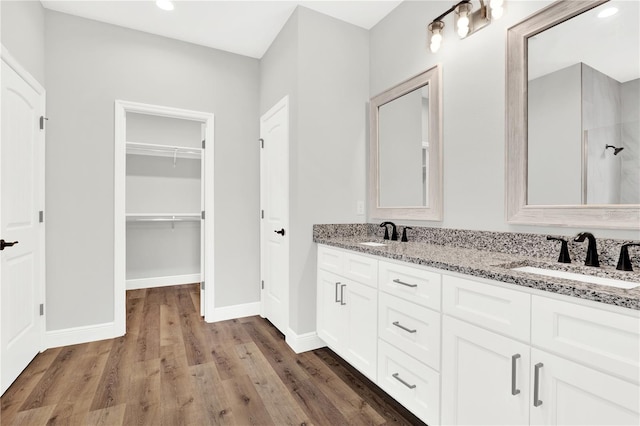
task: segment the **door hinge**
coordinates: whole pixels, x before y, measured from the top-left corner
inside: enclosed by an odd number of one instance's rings
[[[202,211],[201,214],[201,219],[203,219],[204,221],[205,217],[205,211]]]
[[[201,284],[201,290],[205,290],[205,281],[203,281],[199,284]]]
[[[264,289],[264,280],[261,280],[261,289]]]
[[[205,140],[202,140],[202,149],[205,149],[205,144],[206,146]]]
[[[264,139],[260,138],[259,141],[261,144],[261,148],[264,148]]]
[[[40,316],[43,316],[44,314],[44,304],[40,304],[39,307],[39,312]]]
[[[43,116],[41,116],[39,122],[40,130],[43,130],[44,128],[44,121],[49,119]]]
[[[261,219],[264,219],[264,210],[261,210]]]
[[[39,223],[43,223],[44,221],[44,213],[43,211],[39,211]]]

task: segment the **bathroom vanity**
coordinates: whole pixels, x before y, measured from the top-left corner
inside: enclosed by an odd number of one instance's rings
[[[416,242],[404,243],[356,234],[349,236],[314,236],[318,245],[317,332],[328,346],[427,424],[640,424],[640,288],[621,289],[538,275],[512,269],[527,263],[543,264],[539,258],[452,246]],[[640,274],[622,275],[624,280],[637,281]],[[604,269],[609,276],[617,274],[614,268]]]

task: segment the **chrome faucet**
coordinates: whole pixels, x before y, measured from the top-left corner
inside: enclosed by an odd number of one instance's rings
[[[588,239],[588,244],[587,253],[585,261],[585,265],[588,266],[598,267],[600,266],[598,258],[597,248],[596,244],[596,240],[593,234],[588,232],[581,232],[575,237],[574,242],[582,242],[586,239]]]
[[[381,222],[380,227],[385,227],[385,232],[384,239],[388,241],[389,237],[388,230],[386,226],[391,224],[392,228],[392,234],[390,239],[393,241],[397,241],[398,240],[398,236],[396,226],[393,222],[386,221],[382,223]]]

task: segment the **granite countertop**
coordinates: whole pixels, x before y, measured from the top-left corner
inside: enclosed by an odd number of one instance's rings
[[[568,264],[547,261],[539,258],[452,246],[431,244],[420,242],[402,242],[385,240],[369,236],[331,237],[314,237],[316,243],[342,248],[358,252],[464,274],[503,282],[628,308],[640,311],[640,286],[630,290],[516,271],[509,269],[520,266],[531,266],[599,276],[633,282],[640,283],[640,273],[619,271],[612,267],[591,268],[574,263]],[[361,242],[377,242],[387,245],[379,247],[364,246]]]

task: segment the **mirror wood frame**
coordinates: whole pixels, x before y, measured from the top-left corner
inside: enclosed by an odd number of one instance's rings
[[[442,110],[441,67],[437,65],[407,80],[370,99],[370,133],[369,156],[369,215],[371,219],[395,219],[441,221],[442,217],[443,196],[442,175]],[[408,206],[380,207],[379,138],[379,108],[388,103],[428,84],[429,92],[429,189],[428,206]]]
[[[527,39],[547,29],[608,1],[609,0],[559,0],[510,28],[507,32],[506,87],[506,208],[507,224],[551,225],[571,227],[584,227],[630,229],[640,229],[640,205],[527,205],[527,187],[528,163],[527,159],[528,75],[528,60]]]

